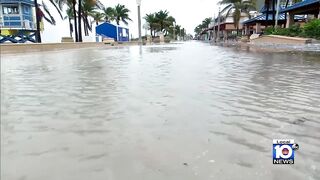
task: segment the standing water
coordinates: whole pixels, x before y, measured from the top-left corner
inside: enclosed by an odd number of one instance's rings
[[[225,180],[237,179],[248,180],[275,180],[280,178],[298,180],[320,180],[320,65],[319,54],[254,52],[214,46],[197,42],[188,43],[139,47],[135,46],[118,48],[84,49],[33,53],[28,53],[17,55],[1,55],[1,179],[6,180],[168,180],[206,180],[210,179]],[[287,138],[294,139],[301,147],[295,152],[295,165],[272,165],[272,139]]]

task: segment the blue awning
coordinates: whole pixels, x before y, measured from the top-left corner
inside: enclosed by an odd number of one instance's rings
[[[266,21],[266,15],[265,13],[263,14],[258,16],[251,19],[247,20],[243,22],[242,23],[242,24],[246,24],[254,22],[265,21]],[[278,15],[278,20],[285,20],[285,13],[282,13]],[[295,15],[294,19],[296,20],[300,20],[304,19],[304,16]],[[273,21],[274,19],[273,20],[273,15],[271,14],[269,14],[268,19],[268,21]]]
[[[286,12],[301,8],[308,6],[310,6],[318,4],[318,8],[320,4],[320,0],[304,0],[304,1],[296,3],[295,4],[291,6],[281,10],[280,12]]]

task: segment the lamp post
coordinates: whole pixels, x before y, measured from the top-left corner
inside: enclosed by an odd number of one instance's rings
[[[220,22],[221,18],[220,20],[221,13],[220,15],[221,11],[220,13],[220,8],[219,6],[218,19],[218,23],[217,36],[217,41],[220,41]]]
[[[213,42],[216,42],[216,28],[215,30],[216,26],[215,28],[216,25],[215,20],[216,18],[214,13],[213,24]]]
[[[138,9],[138,25],[139,39],[139,44],[142,44],[141,29],[141,16],[140,12],[141,0],[136,0]]]

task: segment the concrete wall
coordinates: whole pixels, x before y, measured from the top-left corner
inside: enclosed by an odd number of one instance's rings
[[[107,46],[103,43],[89,42],[85,42],[81,43],[37,43],[13,44],[1,44],[0,47],[0,54],[5,53],[18,53],[29,52],[48,51],[57,50],[76,49],[80,48],[97,47],[103,47]]]
[[[265,43],[270,44],[304,44],[311,43],[311,39],[306,38],[290,37],[285,36],[271,35],[264,35],[266,36],[262,36],[259,38],[253,39],[249,41],[255,44],[261,44]]]

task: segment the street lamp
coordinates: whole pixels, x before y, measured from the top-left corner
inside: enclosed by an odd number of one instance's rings
[[[219,6],[218,19],[218,24],[217,37],[218,37],[217,41],[220,41],[220,24],[221,18],[220,20],[221,16],[220,18],[221,15],[220,8]]]
[[[138,25],[139,39],[139,43],[142,43],[141,30],[141,16],[140,12],[141,0],[136,0],[138,8]]]

